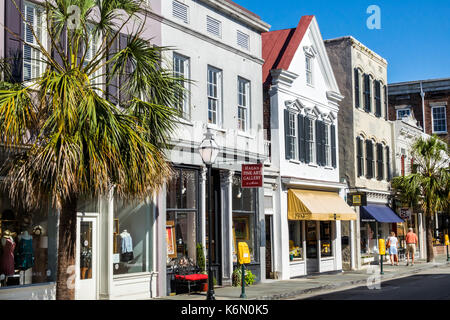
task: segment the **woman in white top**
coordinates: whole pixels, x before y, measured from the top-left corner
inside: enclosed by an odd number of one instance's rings
[[[398,240],[394,232],[391,232],[391,236],[388,238],[389,250],[391,265],[394,265],[395,261],[397,266],[399,265],[398,260]]]

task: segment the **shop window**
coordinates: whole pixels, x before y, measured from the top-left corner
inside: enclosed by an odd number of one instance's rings
[[[57,249],[56,245],[57,235],[57,215],[47,204],[43,203],[39,209],[33,211],[29,211],[23,208],[19,208],[13,207],[7,197],[0,196],[0,231],[1,235],[0,246],[0,287],[16,286],[36,284],[56,281],[56,269]]]
[[[114,202],[113,244],[113,274],[116,275],[151,271],[152,262],[151,241],[152,237],[151,233],[153,221],[152,214],[153,206],[147,200],[132,200],[128,201],[122,200],[118,197],[115,197]]]
[[[332,250],[332,225],[331,221],[328,221],[324,222],[320,222],[320,229],[321,251],[321,257],[330,257],[333,255]]]
[[[249,248],[251,257],[251,261],[256,261],[258,260],[256,252],[255,223],[255,199],[256,201],[255,189],[251,188],[241,188],[241,177],[238,175],[234,175],[233,178],[232,194],[233,200],[232,199],[233,213],[233,234],[234,252],[237,253],[237,247],[239,242],[246,242]]]
[[[302,225],[302,221],[294,221],[290,220],[288,224],[289,232],[289,257],[291,261],[298,259],[302,259],[303,257],[303,240]]]
[[[184,168],[178,168],[167,185],[166,204],[166,230],[167,252],[167,263],[169,264],[175,260],[184,258],[191,259],[195,264],[196,260],[196,255],[198,216],[198,171]]]

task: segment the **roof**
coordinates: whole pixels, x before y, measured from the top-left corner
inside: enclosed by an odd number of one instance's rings
[[[271,78],[270,71],[274,69],[281,69],[288,70],[294,56],[314,16],[310,15],[311,16],[303,16],[296,28],[273,31],[262,33],[262,52],[265,62],[263,66],[263,81],[266,85]]]
[[[258,15],[252,12],[236,3],[230,0],[225,0],[225,1],[238,8],[255,17],[259,19],[260,19],[262,18]]]

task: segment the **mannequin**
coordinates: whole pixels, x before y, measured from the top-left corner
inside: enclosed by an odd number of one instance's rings
[[[133,247],[131,235],[128,233],[126,229],[125,228],[121,234],[120,233],[121,241],[121,261],[124,262],[128,262],[134,259],[133,252]]]
[[[3,252],[2,256],[0,260],[0,274],[10,275],[14,275],[14,250],[16,246],[16,245],[13,239],[9,230],[6,230],[3,234],[1,241],[2,243],[3,248]]]
[[[18,268],[22,270],[26,270],[30,268],[34,265],[34,258],[33,245],[32,241],[33,237],[25,230],[18,236],[19,242],[18,246],[17,261]]]

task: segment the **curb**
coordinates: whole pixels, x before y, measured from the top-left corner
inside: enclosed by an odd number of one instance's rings
[[[361,280],[356,280],[340,282],[336,284],[330,284],[322,285],[317,287],[288,292],[280,294],[276,294],[269,296],[261,296],[253,298],[247,299],[245,300],[277,300],[290,298],[306,294],[309,294],[322,291],[336,289],[343,287],[349,286],[353,286],[362,284],[367,283],[367,279],[363,279]],[[417,268],[408,272],[397,274],[395,273],[387,275],[381,275],[380,283],[390,280],[394,279],[398,279],[421,272],[423,270],[435,268],[446,265],[450,265],[450,262],[446,261],[442,263],[435,263],[432,265],[427,265],[423,267]]]

